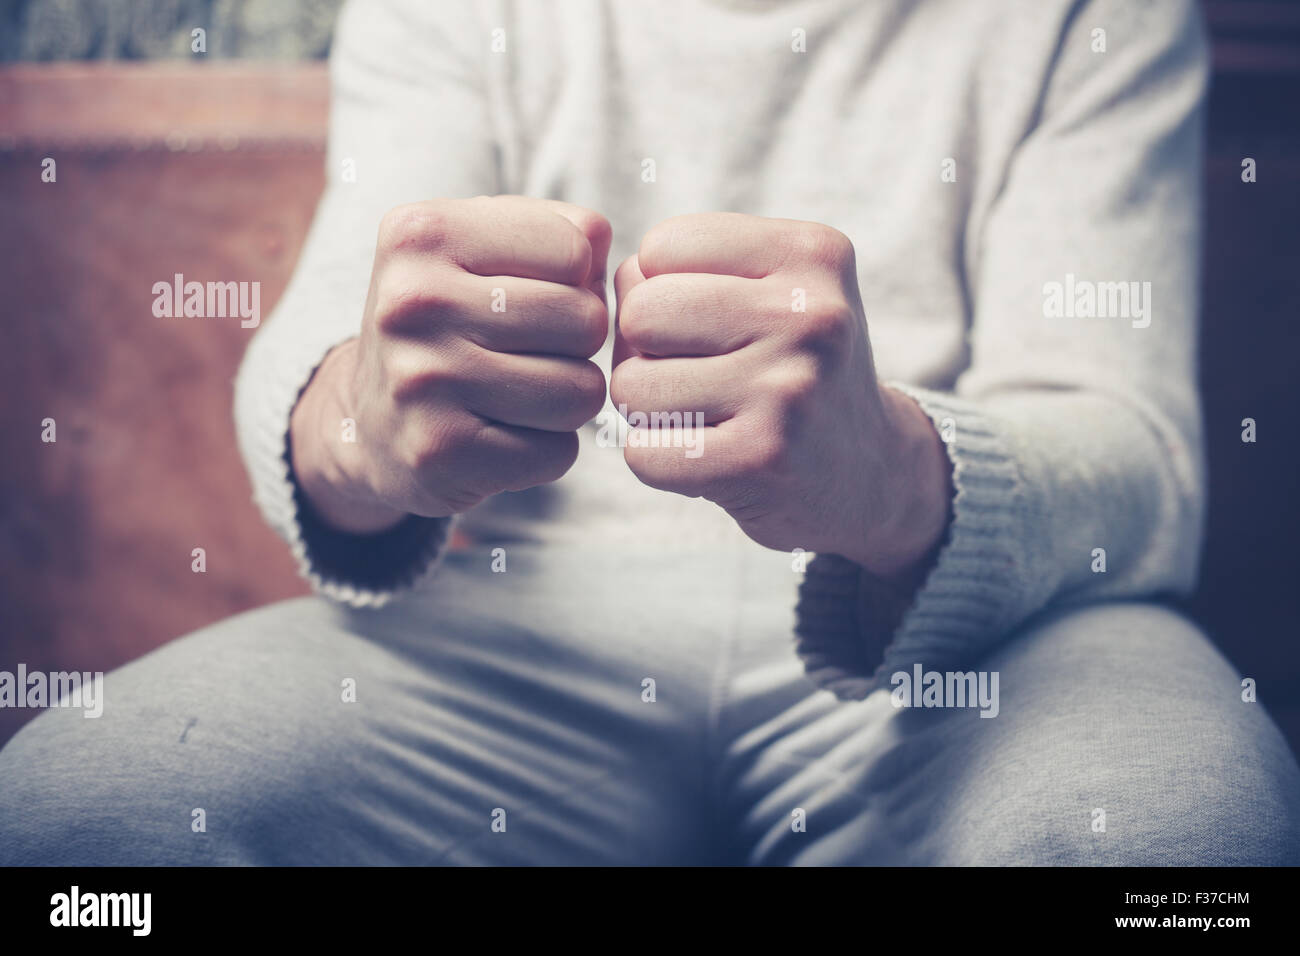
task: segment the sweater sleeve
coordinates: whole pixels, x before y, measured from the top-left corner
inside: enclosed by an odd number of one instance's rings
[[[464,51],[488,50],[488,36],[471,18],[469,5],[428,4],[417,0],[366,0],[347,4],[340,14],[330,63],[331,109],[327,156],[327,184],[293,276],[280,302],[248,346],[235,383],[235,416],[240,447],[261,513],[290,546],[302,573],[319,593],[355,606],[379,605],[432,569],[449,534],[451,519],[410,518],[390,532],[372,537],[338,533],[315,519],[293,478],[288,447],[290,414],[301,392],[328,351],[359,333],[381,216],[393,206],[440,196],[456,197],[499,192],[496,158],[481,64]]]
[[[951,523],[926,577],[916,592],[900,595],[837,555],[818,555],[810,564],[801,592],[797,648],[812,679],[844,698],[860,698],[916,663],[939,670],[971,663],[1045,608],[1109,599],[1146,598],[1186,593],[1194,587],[1203,522],[1204,472],[1200,411],[1195,382],[1203,99],[1207,81],[1206,45],[1195,4],[1128,4],[1076,4],[1043,90],[1036,122],[1013,154],[997,197],[967,242],[972,307],[970,363],[951,393],[890,383],[916,400],[945,440],[955,479]],[[1107,53],[1092,51],[1093,30],[1104,23],[1110,37]]]

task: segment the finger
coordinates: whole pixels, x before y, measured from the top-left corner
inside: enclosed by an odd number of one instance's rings
[[[478,276],[444,263],[408,257],[388,265],[382,283],[371,293],[378,297],[375,308],[383,314],[384,329],[391,334],[428,342],[434,339],[462,338],[493,351],[552,354],[586,358],[598,351],[608,336],[609,314],[604,302],[586,288],[512,276]]]
[[[607,261],[612,240],[612,227],[606,218],[590,209],[558,200],[543,200],[546,206],[569,221],[582,232],[587,239],[592,251],[588,275],[582,284],[598,295],[602,302],[606,302]]]
[[[549,431],[574,431],[592,419],[604,405],[606,394],[605,376],[594,363],[581,359],[534,355],[509,355],[481,350],[475,358],[473,375],[456,383],[457,394],[464,407],[483,418],[502,424]]]
[[[386,217],[380,240],[386,250],[437,251],[467,271],[481,275],[510,275],[581,286],[589,281],[593,257],[592,246],[583,230],[545,201],[511,197],[479,197],[468,201],[417,203],[400,208]]]
[[[557,480],[572,466],[578,454],[579,440],[575,431],[546,431],[491,422],[482,424],[465,454],[453,456],[447,468],[450,477],[460,486],[495,491],[516,491]]]
[[[587,288],[510,276],[481,277],[462,273],[453,283],[463,294],[454,296],[460,305],[450,318],[459,334],[484,348],[495,352],[532,353],[587,358],[595,354],[605,342],[609,328],[609,313],[604,301]]]
[[[636,477],[646,486],[690,497],[703,497],[712,500],[729,498],[739,483],[737,478],[745,464],[744,431],[739,418],[703,428],[657,431],[634,429],[629,433],[624,450],[625,461]]]
[[[781,291],[772,283],[738,277],[692,273],[668,273],[644,280],[619,297],[619,331],[634,351],[646,356],[700,356],[721,355],[738,350],[758,339],[774,319],[790,309],[788,290]]]
[[[640,271],[636,254],[634,254],[623,261],[616,271],[614,279],[616,300],[615,323],[615,336],[612,355],[612,366],[616,367],[630,355],[636,354],[635,349],[621,336],[619,315],[624,299],[632,289],[645,280],[645,276]]]
[[[633,254],[625,259],[618,267],[614,277],[616,300],[620,303],[633,288],[647,279],[640,269],[637,255]]]
[[[706,273],[753,278],[762,278],[778,270],[804,240],[806,224],[794,220],[776,219],[726,212],[712,212],[676,216],[659,223],[644,236],[637,253],[641,273],[647,278],[668,273]]]
[[[713,424],[733,418],[743,405],[745,394],[744,383],[736,381],[737,367],[735,359],[729,356],[694,358],[651,358],[631,356],[614,368],[610,381],[610,396],[616,406],[629,416],[639,412],[646,417],[651,428],[657,422],[664,428],[675,422]]]

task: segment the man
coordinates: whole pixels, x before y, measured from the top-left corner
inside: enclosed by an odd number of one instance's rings
[[[347,7],[337,33],[328,187],[290,289],[247,353],[235,396],[241,443],[263,513],[287,540],[319,596],[251,612],[176,642],[109,676],[101,722],[44,714],[1,753],[3,862],[206,863],[1283,863],[1300,853],[1300,772],[1280,735],[1203,634],[1156,601],[1193,587],[1205,491],[1194,373],[1204,41],[1191,3],[767,0],[449,4],[388,0]],[[608,336],[606,267],[611,261],[617,322]]]

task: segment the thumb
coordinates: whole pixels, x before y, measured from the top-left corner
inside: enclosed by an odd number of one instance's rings
[[[592,253],[591,262],[586,279],[582,284],[600,297],[602,301],[606,301],[607,262],[612,238],[612,227],[604,216],[589,209],[559,200],[546,200],[548,208],[569,221],[581,231],[589,242]]]
[[[615,335],[612,358],[612,366],[616,367],[622,360],[639,353],[623,338],[619,329],[618,315],[625,297],[633,288],[646,280],[640,269],[637,255],[633,254],[623,261],[616,271],[614,281],[616,301],[615,324]]]

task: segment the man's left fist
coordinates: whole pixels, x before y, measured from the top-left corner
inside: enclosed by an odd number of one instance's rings
[[[681,413],[686,423],[706,423],[694,457],[683,452],[693,444],[663,435],[627,443],[624,458],[639,480],[652,487],[711,500],[724,508],[753,540],[775,549],[838,553],[881,575],[906,575],[928,556],[946,529],[951,491],[948,457],[929,419],[909,397],[878,385],[857,280],[853,245],[845,235],[827,225],[725,213],[677,216],[653,228],[615,274],[618,316],[610,397],[628,417],[667,423],[666,413]]]

